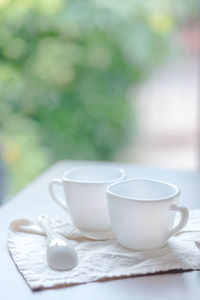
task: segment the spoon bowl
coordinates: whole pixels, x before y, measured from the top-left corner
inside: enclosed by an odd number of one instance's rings
[[[60,236],[53,231],[50,225],[49,218],[45,215],[39,215],[38,218],[39,225],[41,226],[42,230],[46,232],[48,241],[47,246],[47,258],[49,266],[56,270],[62,271],[67,270],[69,270],[76,266],[77,262],[77,254],[74,248],[70,242],[66,239],[65,238]]]
[[[60,237],[57,237],[50,241],[47,248],[47,256],[48,262],[51,267],[56,270],[68,270],[74,268],[77,263],[77,255],[75,251],[73,246],[65,239]]]

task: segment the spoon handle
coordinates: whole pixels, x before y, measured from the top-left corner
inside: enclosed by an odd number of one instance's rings
[[[47,235],[48,240],[50,241],[57,236],[55,232],[52,229],[50,225],[49,218],[48,219],[47,215],[43,214],[42,215],[38,215],[37,220],[38,218],[38,222],[40,226]]]

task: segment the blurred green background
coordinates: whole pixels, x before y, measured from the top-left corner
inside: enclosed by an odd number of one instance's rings
[[[82,0],[73,0],[69,1],[59,0],[0,0],[0,145],[2,159],[5,163],[10,180],[9,192],[14,193],[24,186],[55,161],[62,159],[115,160],[120,150],[128,140],[130,124],[137,121],[137,111],[131,108],[127,97],[128,88],[144,81],[161,61],[170,55],[174,46],[173,39],[173,33],[180,24],[195,14],[196,1],[154,1],[134,0],[130,1]]]

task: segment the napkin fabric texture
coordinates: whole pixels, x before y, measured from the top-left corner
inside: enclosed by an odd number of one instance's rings
[[[56,220],[52,220],[52,227],[58,232],[63,234],[70,239],[78,254],[78,263],[76,267],[69,271],[55,271],[48,266],[46,255],[46,237],[38,235],[18,232],[9,229],[8,242],[9,251],[19,271],[22,275],[29,286],[33,291],[59,287],[63,287],[90,282],[150,274],[161,272],[195,270],[200,269],[200,251],[193,242],[200,239],[200,209],[191,211],[189,221],[184,230],[169,240],[166,246],[158,250],[144,251],[132,251],[122,247],[117,242],[111,232],[106,232],[101,235],[93,233],[87,234],[80,231],[71,224]]]

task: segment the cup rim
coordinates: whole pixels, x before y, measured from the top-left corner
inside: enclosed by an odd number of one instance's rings
[[[126,174],[124,169],[117,167],[101,166],[93,165],[89,166],[84,166],[72,168],[65,172],[62,177],[62,180],[66,182],[76,183],[83,184],[110,184],[115,183],[124,179]],[[80,170],[87,169],[90,168],[97,168],[102,169],[104,168],[108,170],[113,170],[118,171],[120,176],[116,178],[109,180],[93,180],[95,181],[89,180],[81,180],[73,179],[68,177],[71,173]]]
[[[109,185],[106,189],[106,192],[109,194],[122,199],[126,199],[131,201],[135,201],[139,203],[139,202],[144,203],[156,203],[164,201],[168,201],[175,198],[176,196],[180,195],[180,189],[175,185],[171,183],[161,180],[154,179],[150,178],[130,178],[128,179],[122,180],[119,182],[114,183]],[[112,187],[122,184],[126,182],[131,182],[138,181],[143,181],[160,183],[172,187],[174,190],[175,191],[168,196],[151,199],[144,199],[135,197],[129,197],[121,195],[112,191]]]

